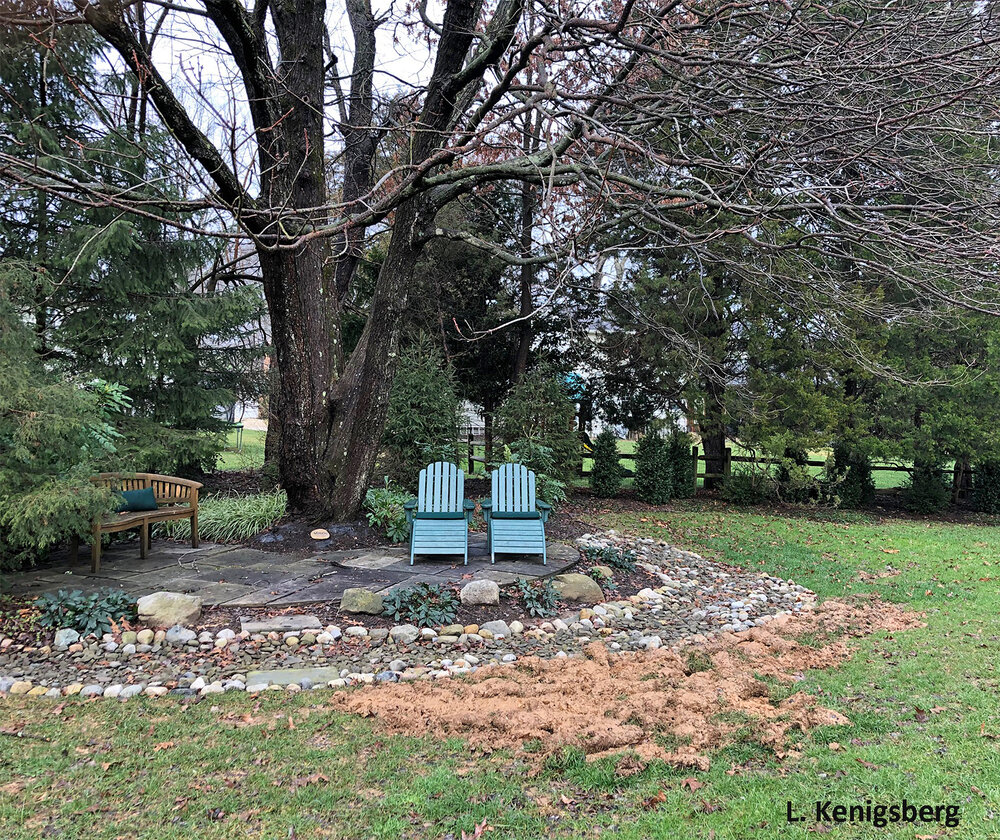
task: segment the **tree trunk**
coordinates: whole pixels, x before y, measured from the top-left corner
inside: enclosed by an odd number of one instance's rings
[[[335,357],[336,325],[330,321],[323,303],[322,243],[315,242],[299,250],[261,251],[259,255],[270,319],[272,343],[277,371],[277,388],[272,393],[269,426],[279,425],[276,444],[279,479],[294,509],[313,508],[325,494],[320,485],[321,437],[328,424],[328,399],[336,376]]]
[[[396,363],[400,326],[420,249],[411,236],[419,215],[416,201],[412,200],[403,204],[396,212],[393,233],[385,260],[382,264],[369,316],[359,342],[334,390],[330,417],[321,427],[327,431],[324,449],[322,496],[324,508],[338,519],[349,519],[357,513],[364,498],[380,447],[381,431],[384,426]]]

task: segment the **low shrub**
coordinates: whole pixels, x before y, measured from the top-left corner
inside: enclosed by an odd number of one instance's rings
[[[610,429],[606,429],[596,436],[592,454],[593,464],[589,479],[591,488],[596,495],[603,498],[610,498],[615,496],[618,492],[622,483],[623,473],[618,453],[616,436]]]
[[[550,578],[530,580],[521,577],[512,586],[515,596],[522,604],[527,613],[538,618],[553,614],[558,598],[557,593]]]
[[[977,511],[989,514],[1000,514],[1000,461],[991,460],[978,463],[973,472],[973,491],[972,500]]]
[[[53,629],[71,628],[83,635],[92,634],[99,637],[111,631],[111,622],[134,621],[137,617],[136,600],[127,593],[109,588],[85,595],[81,590],[68,591],[62,590],[55,593],[46,593],[38,598],[36,605],[40,611],[39,623]]]
[[[411,494],[395,485],[386,476],[383,487],[369,489],[366,495],[364,505],[369,525],[382,530],[392,542],[404,542],[409,536],[410,529],[406,520],[405,503],[412,498]]]
[[[910,479],[904,489],[904,505],[908,511],[920,514],[928,514],[940,512],[948,506],[952,493],[945,482],[939,463],[917,462],[914,466]]]
[[[275,490],[268,493],[227,496],[212,496],[199,503],[199,533],[201,537],[216,542],[235,542],[247,540],[270,528],[284,516],[287,506],[287,496],[283,490]],[[189,539],[191,534],[190,520],[174,520],[162,523],[157,526],[169,537],[182,540]]]
[[[419,626],[435,626],[451,624],[456,618],[459,606],[459,599],[453,590],[434,584],[419,583],[412,587],[402,588],[391,591],[384,599],[384,615],[391,617],[396,621],[407,621]]]
[[[746,505],[757,504],[774,501],[777,495],[774,480],[766,471],[754,469],[752,465],[746,468],[737,470],[727,477],[720,491],[720,495],[724,500],[737,505]]]
[[[582,551],[585,558],[592,563],[609,566],[614,569],[625,572],[633,572],[636,568],[637,557],[634,551],[630,549],[623,549],[613,546],[602,547],[596,546],[586,546]]]

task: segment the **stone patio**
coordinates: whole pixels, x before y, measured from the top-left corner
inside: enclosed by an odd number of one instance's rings
[[[460,557],[420,558],[410,567],[407,546],[320,552],[303,557],[233,546],[203,543],[199,549],[167,540],[154,540],[147,558],[141,561],[136,542],[118,542],[102,553],[101,570],[95,575],[90,572],[89,552],[81,550],[80,559],[73,564],[67,552],[54,554],[43,566],[2,578],[5,591],[21,595],[35,595],[63,589],[89,592],[108,587],[124,590],[137,598],[161,590],[200,595],[205,605],[283,608],[303,604],[338,601],[346,588],[363,587],[379,592],[423,582],[442,584],[465,582],[471,579],[491,579],[503,586],[521,577],[530,578],[559,574],[578,562],[579,552],[570,545],[548,542],[548,564],[543,566],[539,557],[504,556],[491,566],[483,534],[470,534],[468,567],[463,565]]]

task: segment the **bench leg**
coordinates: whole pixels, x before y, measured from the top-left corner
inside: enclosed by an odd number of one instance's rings
[[[148,522],[144,522],[140,527],[140,559],[146,559],[149,542],[150,525]]]
[[[92,530],[91,549],[91,569],[93,574],[99,573],[101,553],[101,535],[99,527]]]
[[[199,548],[198,519],[198,515],[196,510],[191,517],[191,525],[192,547],[195,548]]]
[[[80,540],[78,535],[74,535],[71,539],[70,544],[70,561],[75,564],[79,558],[79,548]]]

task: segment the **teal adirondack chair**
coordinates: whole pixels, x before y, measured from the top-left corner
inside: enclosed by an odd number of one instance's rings
[[[405,503],[406,520],[411,527],[410,564],[413,565],[415,554],[445,555],[462,554],[466,565],[468,561],[468,529],[475,505],[472,501],[464,499],[464,473],[454,463],[436,462],[424,468],[419,474],[418,497]]]
[[[543,565],[547,563],[544,525],[551,511],[551,506],[535,497],[536,474],[523,465],[515,463],[507,463],[493,471],[491,479],[491,498],[484,500],[482,506],[488,529],[488,548],[492,563],[496,562],[496,554],[541,554]]]

